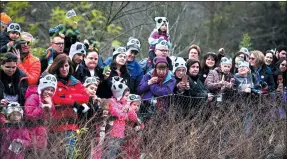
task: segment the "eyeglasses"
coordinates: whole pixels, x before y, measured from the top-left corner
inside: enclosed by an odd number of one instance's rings
[[[279,64],[283,67],[286,67],[287,65],[287,64]]]
[[[168,52],[168,50],[160,49],[156,49],[162,52]]]
[[[63,46],[65,44],[63,43],[53,43],[58,46]]]
[[[253,57],[249,57],[249,59],[253,61],[254,60],[256,59]]]
[[[27,41],[24,43],[23,44],[28,46],[32,46],[32,42],[28,41]]]

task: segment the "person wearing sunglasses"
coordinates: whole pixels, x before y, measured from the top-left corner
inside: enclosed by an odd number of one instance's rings
[[[269,95],[267,94],[273,95],[275,87],[275,84],[272,71],[270,68],[265,65],[264,56],[264,55],[261,51],[255,50],[256,51],[251,51],[251,56],[250,54],[249,60],[251,67],[251,72],[255,79],[255,84],[254,88],[259,91],[257,92],[260,94]]]
[[[21,34],[21,38],[22,42],[20,45],[21,49],[13,49],[13,53],[18,57],[17,64],[18,68],[20,69],[27,75],[28,79],[28,84],[31,85],[37,85],[38,81],[39,81],[41,69],[41,65],[40,60],[31,53],[33,37],[30,33],[26,32],[22,32]]]
[[[17,102],[21,104],[19,105],[24,105],[25,99],[25,93],[28,87],[28,82],[26,74],[17,67],[17,56],[10,52],[4,54],[3,59],[0,59],[1,60],[0,79],[0,105],[6,105],[12,102]]]
[[[20,40],[19,37],[20,39],[21,29],[20,25],[17,23],[10,23],[8,27],[7,28],[7,33],[5,37],[3,33],[3,37],[1,34],[0,51],[0,53],[6,53],[7,51],[11,51],[11,49],[16,47],[15,44],[16,44],[15,41]]]

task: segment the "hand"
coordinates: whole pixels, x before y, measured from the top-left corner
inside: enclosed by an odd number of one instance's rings
[[[109,71],[111,70],[107,71],[104,77],[105,81],[110,75],[111,71]]]
[[[225,55],[225,51],[224,48],[221,48],[218,50],[219,54],[224,55]]]
[[[123,109],[123,112],[126,113],[129,111],[129,106],[125,106]]]
[[[177,88],[182,89],[186,88],[186,84],[185,83],[181,81],[181,83],[180,81],[177,85]]]
[[[18,64],[23,62],[21,60],[21,55],[19,49],[13,49],[12,51],[17,57],[17,62]]]
[[[186,83],[186,88],[184,89],[189,90],[190,88],[190,87],[189,83]]]
[[[249,93],[251,93],[251,88],[245,88],[244,92]]]
[[[153,77],[149,80],[148,81],[148,85],[153,85],[151,84],[157,83],[158,79],[158,77]]]
[[[9,103],[6,99],[2,99],[0,102],[0,105],[8,105]]]
[[[211,102],[213,99],[214,95],[210,93],[208,93],[208,100],[207,98],[208,102]]]
[[[14,45],[14,41],[11,41],[6,44],[11,47]]]
[[[45,105],[46,104],[52,105],[53,104],[52,99],[50,96],[46,96],[46,98],[45,96],[43,100]]]

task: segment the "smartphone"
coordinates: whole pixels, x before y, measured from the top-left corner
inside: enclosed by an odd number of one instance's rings
[[[108,65],[109,66],[105,66],[103,71],[103,75],[106,75],[107,72],[110,71],[110,66]]]
[[[189,81],[188,75],[184,75],[182,78],[182,83],[183,81],[186,85]]]
[[[23,149],[22,150],[23,146],[22,143],[15,140],[13,140],[8,149],[13,152],[17,154],[20,154],[21,153]]]

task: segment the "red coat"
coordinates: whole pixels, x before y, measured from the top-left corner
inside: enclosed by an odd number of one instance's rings
[[[62,82],[58,80],[57,87],[57,89],[54,96],[53,95],[53,99],[55,106],[56,110],[55,119],[57,123],[55,124],[59,125],[55,128],[55,131],[74,130],[74,131],[78,129],[78,124],[76,124],[78,117],[77,113],[75,113],[73,109],[74,103],[75,102],[80,103],[78,104],[88,103],[89,97],[85,89],[85,88],[80,81],[78,81],[75,77],[71,76],[70,77],[67,84],[68,85],[63,84]]]
[[[29,124],[27,128],[28,128],[30,136],[31,136],[32,142],[34,142],[32,146],[38,148],[38,149],[42,149],[46,147],[48,139],[47,132],[48,134],[48,127],[44,126],[42,122],[47,121],[55,115],[55,109],[54,105],[52,105],[51,112],[47,112],[41,107],[40,106],[43,99],[40,98],[40,96],[37,91],[38,86],[29,86],[25,95],[26,99],[25,106],[24,110],[26,119]]]

